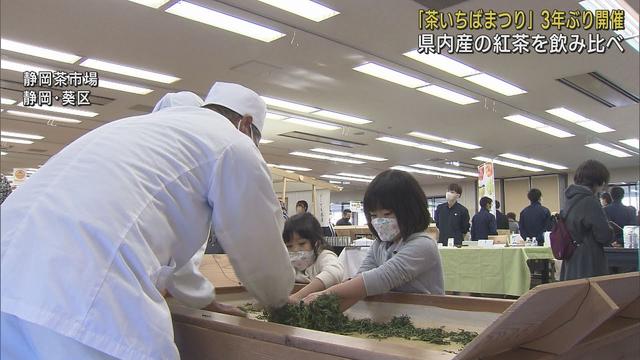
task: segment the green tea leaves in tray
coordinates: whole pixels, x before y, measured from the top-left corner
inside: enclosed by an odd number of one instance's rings
[[[407,315],[393,317],[388,323],[377,323],[369,319],[361,319],[353,320],[344,315],[339,308],[339,299],[334,295],[324,295],[319,297],[312,303],[308,305],[302,304],[288,304],[279,309],[264,311],[263,315],[268,321],[293,326],[345,335],[356,334],[364,334],[371,338],[380,339],[395,337],[411,340],[418,340],[436,344],[447,345],[453,342],[465,345],[473,340],[479,334],[463,330],[457,331],[447,331],[443,328],[416,328]]]

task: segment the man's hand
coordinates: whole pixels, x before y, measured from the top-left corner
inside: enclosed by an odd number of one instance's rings
[[[297,296],[295,295],[297,294],[293,294],[289,296],[288,301],[289,304],[296,305],[300,303],[303,299]]]
[[[202,310],[204,310],[232,315],[236,316],[245,317],[248,315],[239,309],[237,307],[222,303],[220,303],[214,300],[208,305]]]

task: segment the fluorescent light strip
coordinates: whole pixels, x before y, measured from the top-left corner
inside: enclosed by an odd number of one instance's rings
[[[361,125],[371,123],[372,121],[365,119],[361,118],[334,112],[325,110],[319,110],[321,111],[314,112],[313,115],[324,117],[334,120]]]
[[[420,53],[416,50],[412,50],[403,54],[403,55],[420,62],[457,76],[463,77],[480,73],[479,71],[457,61],[443,55],[437,54],[430,54]]]
[[[569,167],[564,166],[535,159],[515,154],[509,153],[504,153],[499,156],[514,160],[520,161],[532,164],[546,167],[559,170],[565,170]]]
[[[584,145],[590,148],[607,154],[616,157],[622,158],[627,157],[631,157],[632,155],[606,145],[598,143],[593,143],[589,144]]]
[[[260,139],[259,143],[262,144],[269,144],[274,142],[273,140],[265,139]]]
[[[620,140],[618,141],[633,148],[638,149],[640,148],[640,143],[638,138],[633,138],[629,139]]]
[[[427,140],[439,142],[443,142],[447,140],[448,139],[437,136],[420,132],[414,131],[408,134],[408,135],[416,137]]]
[[[0,98],[0,104],[5,105],[12,105],[16,103],[16,101],[12,99],[4,98]]]
[[[372,181],[370,180],[361,178],[357,178],[345,176],[335,175],[322,175],[321,178],[335,179],[340,180],[352,181],[357,182],[369,183]]]
[[[483,148],[480,146],[476,145],[456,140],[447,140],[443,142],[443,143],[447,145],[455,146],[461,148],[473,150]]]
[[[319,22],[339,14],[339,12],[309,0],[259,0],[259,1],[286,11],[300,16],[316,22]]]
[[[8,155],[8,153],[3,151],[0,151],[0,155],[5,156],[3,155]]]
[[[338,126],[328,124],[305,119],[295,118],[289,118],[283,121],[313,128],[324,130],[337,130],[341,128]]]
[[[44,120],[49,120],[62,122],[67,123],[81,123],[80,120],[73,119],[54,116],[34,113],[25,112],[12,110],[7,110],[7,113],[16,116],[34,118]]]
[[[79,64],[81,66],[90,68],[119,74],[132,77],[158,82],[168,84],[178,81],[180,78],[172,76],[127,66],[100,60],[88,58]]]
[[[320,148],[313,148],[315,149],[311,149],[311,151],[328,154],[341,156],[350,157],[366,160],[375,161],[386,161],[389,159],[360,154],[357,154],[346,152]]]
[[[2,37],[1,42],[1,46],[2,50],[5,50],[19,53],[66,63],[73,64],[82,58],[82,57],[72,54],[53,50],[6,39]]]
[[[473,158],[475,160],[485,162],[492,162],[499,165],[515,168],[521,169],[533,172],[538,172],[545,171],[542,169],[528,166],[510,162],[497,159],[492,159],[488,157],[480,156],[478,156]]]
[[[586,0],[578,2],[582,7],[588,10],[593,11],[601,9],[605,10],[622,9],[626,12],[624,17],[625,21],[623,30],[616,30],[615,33],[623,36],[628,44],[637,51],[640,51],[640,43],[638,37],[638,15],[636,11],[624,1],[608,0]]]
[[[40,140],[44,139],[44,136],[37,135],[31,134],[21,133],[6,131],[0,131],[0,135],[5,136],[19,138],[29,139],[36,140]]]
[[[598,133],[603,133],[616,131],[602,124],[587,118],[570,110],[563,107],[559,107],[561,108],[557,108],[546,110],[546,112],[561,118]]]
[[[385,137],[379,137],[375,140],[406,146],[418,148],[425,150],[441,153],[448,153],[453,152],[452,150],[424,144],[406,140],[397,138],[384,136]]]
[[[61,113],[86,117],[94,117],[98,115],[98,113],[94,112],[74,109],[66,107],[33,105],[35,106],[24,106],[22,102],[16,106],[23,107],[29,109],[39,110],[52,112]]]
[[[266,119],[269,120],[283,120],[287,118],[286,116],[281,115],[268,112],[266,114]]]
[[[153,90],[151,89],[130,85],[125,84],[109,80],[99,79],[98,84],[100,88],[104,88],[121,91],[131,93],[143,95],[150,94]]]
[[[536,129],[537,130],[548,134],[559,138],[564,138],[576,136],[573,134],[565,131],[551,126],[544,126],[544,127]]]
[[[424,169],[437,171],[450,173],[464,175],[473,177],[477,177],[479,173],[475,172],[465,171],[455,169],[445,168],[427,165],[419,164],[413,164],[412,167],[415,167]]]
[[[531,128],[536,129],[546,126],[545,124],[521,115],[512,115],[508,116],[505,116],[504,119],[508,120],[515,123]]]
[[[511,115],[503,118],[505,119],[518,124],[540,131],[556,137],[563,138],[575,136],[574,134],[565,131],[542,123],[524,116],[520,115]]]
[[[365,179],[372,180],[376,177],[374,176],[362,175],[350,173],[339,173],[336,175],[349,177],[356,178],[361,178]]]
[[[364,64],[353,68],[353,70],[363,73],[410,88],[416,88],[428,85],[429,83],[419,79],[399,72],[375,63],[366,63]]]
[[[497,92],[506,96],[512,96],[526,93],[528,92],[516,86],[510,84],[504,81],[490,75],[483,73],[472,75],[472,76],[465,77],[465,79],[472,82],[496,92]]]
[[[450,178],[461,179],[465,178],[465,176],[450,174],[433,171],[416,169],[411,167],[405,166],[394,166],[390,169],[403,171],[411,173],[417,173],[425,175],[439,176],[444,177]]]
[[[479,102],[477,100],[467,96],[444,88],[436,85],[430,85],[425,87],[419,88],[417,90],[437,97],[446,100],[462,105],[466,105]]]
[[[54,71],[53,69],[39,66],[34,66],[9,60],[0,59],[0,68],[19,72],[32,71],[39,72],[50,71]]]
[[[344,158],[336,157],[331,157],[329,156],[310,153],[300,152],[291,152],[290,155],[317,159],[322,160],[326,160],[345,163],[356,164],[362,164],[366,163],[364,161],[348,159]]]
[[[441,142],[441,143],[449,145],[467,149],[480,149],[481,147],[477,145],[472,144],[456,140],[448,139],[433,135],[415,131],[408,133],[408,135],[420,138],[433,141]]]
[[[304,113],[310,113],[318,111],[319,109],[312,107],[291,102],[264,96],[260,96],[265,102],[269,106],[275,107],[294,111]]]
[[[184,1],[180,1],[167,9],[166,12],[218,28],[242,35],[265,42],[270,42],[285,36],[286,34],[268,28],[263,26],[216,11]]]
[[[156,9],[157,9],[169,1],[170,0],[129,0],[129,1],[143,5]]]
[[[313,169],[309,168],[301,167],[285,165],[268,164],[269,167],[273,167],[282,169],[286,170],[299,171],[310,171]]]
[[[20,144],[33,144],[34,142],[30,140],[19,139],[4,137],[5,136],[1,137],[0,136],[0,141],[3,142],[15,143]]]

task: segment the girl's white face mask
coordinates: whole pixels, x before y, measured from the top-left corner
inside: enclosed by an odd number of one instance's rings
[[[457,194],[453,192],[447,192],[445,195],[447,201],[450,201],[457,200]]]
[[[376,218],[371,221],[372,225],[378,234],[381,241],[388,242],[395,240],[400,234],[399,226],[396,218]]]
[[[314,264],[315,258],[314,251],[294,251],[289,253],[290,260],[293,266],[297,270],[302,271]]]

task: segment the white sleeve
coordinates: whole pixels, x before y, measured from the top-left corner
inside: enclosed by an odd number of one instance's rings
[[[217,239],[227,254],[238,277],[250,294],[266,307],[277,307],[285,304],[293,287],[294,277],[287,250],[282,239],[283,215],[272,186],[271,175],[261,155],[253,143],[248,139],[228,146],[217,161],[208,195],[208,199],[213,211],[212,217]]]
[[[214,299],[215,295],[213,286],[208,279],[203,276],[199,270],[200,264],[206,248],[206,242],[185,265],[173,273],[167,280],[166,288],[172,296],[184,304],[190,307],[200,309],[210,304]]]
[[[332,251],[324,250],[319,255],[317,260],[319,267],[319,273],[315,277],[319,279],[325,286],[326,289],[334,285],[342,282],[343,277],[344,273],[343,268],[339,261],[337,256]]]

